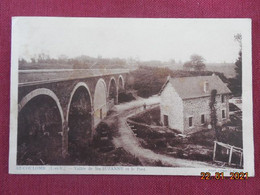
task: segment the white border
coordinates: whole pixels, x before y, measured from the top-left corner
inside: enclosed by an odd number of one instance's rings
[[[148,167],[142,166],[138,167],[134,166],[129,167],[125,166],[45,166],[16,166],[16,159],[17,135],[18,97],[18,67],[19,41],[19,34],[17,31],[19,25],[19,21],[29,17],[12,17],[12,38],[11,65],[10,110],[10,129],[9,152],[9,173],[12,174],[98,174],[138,175],[200,175],[201,172],[209,172],[213,175],[217,172],[224,172],[224,176],[230,176],[229,172],[248,172],[249,176],[255,176],[254,165],[254,153],[253,130],[252,90],[252,56],[251,23],[251,19],[149,19],[151,18],[143,19],[135,19],[139,20],[195,20],[193,21],[202,20],[207,20],[213,22],[217,20],[227,20],[234,21],[232,20],[240,21],[240,24],[243,25],[242,39],[243,49],[243,94],[242,98],[243,102],[243,131],[244,165],[244,169],[216,168],[185,168],[177,167],[179,168],[165,167]],[[133,18],[90,18],[93,20],[133,20]],[[71,21],[87,19],[85,18],[59,18],[62,19],[68,19]],[[36,18],[45,18],[43,17],[33,17]]]

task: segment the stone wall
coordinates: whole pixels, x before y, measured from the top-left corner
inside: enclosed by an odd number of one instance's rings
[[[210,115],[210,110],[209,105],[210,97],[201,97],[203,98],[199,98],[184,100],[183,103],[183,107],[184,113],[183,117],[184,123],[184,132],[185,134],[190,133],[201,130],[207,128],[207,127],[211,120]],[[217,95],[216,98],[216,103],[215,108],[216,106],[217,120],[219,125],[221,125],[226,122],[229,118],[229,112],[228,99],[229,99],[228,95],[224,95],[224,103],[221,102],[221,95]],[[201,115],[204,114],[205,122],[204,124],[201,124]],[[190,128],[189,123],[189,117],[192,117],[192,125]],[[222,110],[225,110],[225,118],[222,118]]]
[[[170,83],[168,83],[165,87],[161,94],[160,99],[161,97],[160,103],[161,117],[161,121],[165,126],[164,121],[164,115],[167,115],[168,117],[169,124],[169,128],[177,130],[181,132],[183,132],[183,105],[182,100],[176,92]]]

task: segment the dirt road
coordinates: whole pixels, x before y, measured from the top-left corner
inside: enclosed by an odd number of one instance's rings
[[[154,165],[160,161],[163,165],[167,166],[178,167],[195,167],[197,168],[213,167],[213,165],[207,163],[196,161],[180,159],[156,153],[148,149],[143,148],[140,144],[137,137],[133,133],[126,123],[126,119],[132,114],[136,113],[136,107],[141,106],[144,104],[148,105],[160,102],[158,97],[153,97],[148,99],[142,99],[119,105],[115,106],[114,110],[116,111],[116,115],[112,115],[118,117],[118,136],[113,138],[114,145],[117,147],[123,147],[127,151],[133,155],[139,158],[143,165],[148,166]]]

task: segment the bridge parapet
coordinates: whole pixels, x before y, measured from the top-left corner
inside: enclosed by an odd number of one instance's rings
[[[40,84],[55,82],[70,80],[89,78],[96,77],[119,74],[124,74],[129,73],[129,69],[61,69],[63,70],[57,69],[43,69],[39,70],[19,70],[19,87],[24,86]]]

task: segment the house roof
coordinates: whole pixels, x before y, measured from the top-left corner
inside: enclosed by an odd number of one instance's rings
[[[168,78],[162,89],[160,93],[161,93],[166,85],[170,82],[176,91],[182,99],[186,99],[203,97],[210,96],[213,89],[217,89],[217,94],[227,94],[231,93],[231,92],[224,82],[217,76],[215,75],[211,75],[213,76],[204,76],[188,77],[172,78]],[[208,88],[207,92],[204,92],[204,83],[207,82],[208,84]]]

